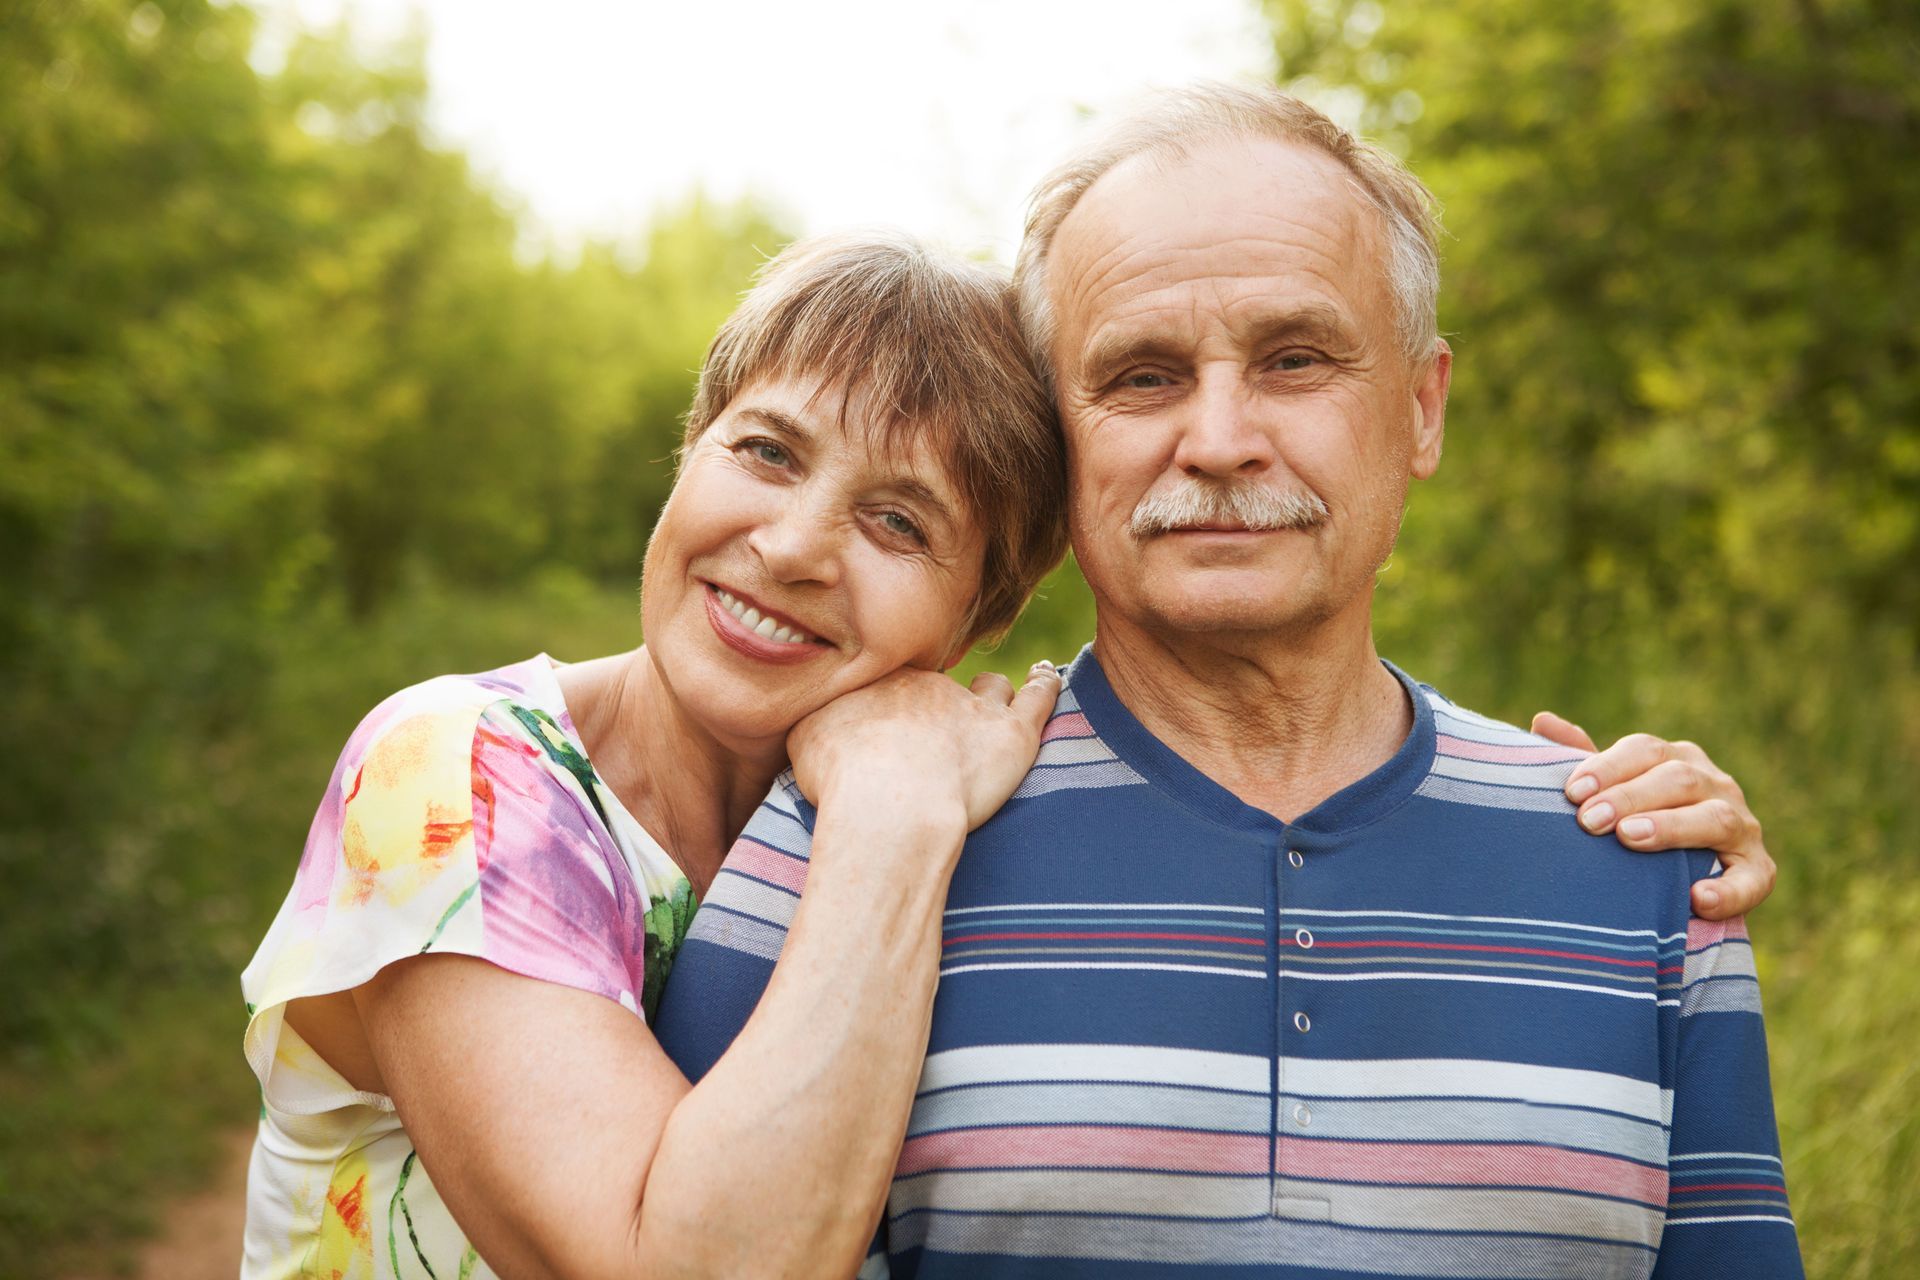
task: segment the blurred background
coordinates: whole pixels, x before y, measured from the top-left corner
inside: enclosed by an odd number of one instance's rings
[[[1095,112],[1147,86],[1200,76],[1276,78],[1405,155],[1447,206],[1443,324],[1458,354],[1446,465],[1418,490],[1378,601],[1382,652],[1470,706],[1512,720],[1552,706],[1606,739],[1636,728],[1698,740],[1745,784],[1781,865],[1780,889],[1755,920],[1787,1169],[1811,1276],[1831,1280],[1908,1275],[1920,1243],[1920,7],[1901,0],[1536,0],[841,4],[341,4],[0,0],[0,671],[9,728],[0,764],[0,1276],[125,1274],[251,1122],[258,1094],[241,1058],[238,974],[285,891],[334,755],[362,713],[388,691],[440,671],[487,669],[541,650],[577,659],[637,643],[636,572],[704,345],[758,263],[799,232],[892,221],[1006,262],[1026,189]],[[1092,631],[1086,592],[1068,565],[989,665],[1069,657]]]

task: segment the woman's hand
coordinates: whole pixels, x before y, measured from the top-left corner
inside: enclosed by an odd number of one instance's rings
[[[1548,711],[1535,715],[1531,731],[1564,745],[1596,753],[1573,770],[1564,792],[1578,806],[1581,825],[1597,835],[1612,831],[1621,843],[1640,852],[1699,847],[1715,851],[1725,870],[1720,877],[1695,883],[1692,894],[1693,913],[1705,919],[1720,920],[1747,913],[1772,893],[1777,869],[1765,847],[1760,824],[1749,807],[1739,784],[1691,741],[1672,742],[1644,733],[1630,734],[1600,753],[1582,728]]]
[[[1042,731],[1059,693],[1060,677],[1050,663],[1035,664],[1017,694],[1005,676],[982,672],[965,688],[943,674],[905,668],[837,699],[802,720],[789,734],[787,747],[800,788],[818,807],[859,805],[906,806],[906,810],[964,820],[967,831],[979,826],[1011,796],[1036,757]]]

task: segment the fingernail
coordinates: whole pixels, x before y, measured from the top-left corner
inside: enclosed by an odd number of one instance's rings
[[[1053,672],[1055,669],[1053,664],[1049,660],[1041,659],[1033,664],[1030,670],[1030,674],[1046,672]]]
[[[1592,806],[1580,814],[1580,822],[1588,831],[1597,833],[1605,829],[1613,820],[1615,813],[1611,803],[1602,802]]]
[[[1707,909],[1717,909],[1721,903],[1720,891],[1711,885],[1699,886],[1697,892],[1700,899],[1700,905]]]
[[[1643,817],[1634,817],[1623,820],[1619,827],[1621,834],[1630,839],[1641,840],[1649,838],[1653,833],[1654,825],[1651,820]]]
[[[1582,774],[1570,781],[1567,788],[1567,794],[1574,803],[1579,804],[1589,798],[1599,790],[1599,783],[1592,774]]]

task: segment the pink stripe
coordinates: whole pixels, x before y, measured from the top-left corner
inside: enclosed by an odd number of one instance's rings
[[[1749,937],[1744,916],[1725,921],[1711,921],[1695,918],[1689,919],[1686,947],[1690,953],[1728,940],[1745,940]]]
[[[1083,713],[1070,713],[1055,717],[1046,725],[1041,739],[1043,743],[1062,738],[1082,738],[1094,736],[1094,732]]]
[[[1437,752],[1451,757],[1496,763],[1531,764],[1572,762],[1586,758],[1586,754],[1553,744],[1533,745],[1507,745],[1483,743],[1438,733],[1436,740]]]
[[[1667,1196],[1666,1173],[1621,1159],[1594,1154],[1507,1144],[1404,1144],[1332,1142],[1283,1136],[1278,1143],[1277,1172],[1293,1177],[1368,1182],[1542,1187],[1629,1196],[1649,1205],[1665,1205]]]
[[[807,872],[807,863],[789,857],[750,838],[743,837],[735,843],[725,860],[726,868],[769,882],[798,893],[803,890]]]
[[[1198,1133],[1153,1128],[1021,1126],[937,1133],[909,1139],[903,1148],[895,1173],[906,1176],[936,1168],[1061,1166],[1081,1168],[1149,1169],[1221,1174],[1264,1174],[1269,1141],[1265,1135]]]

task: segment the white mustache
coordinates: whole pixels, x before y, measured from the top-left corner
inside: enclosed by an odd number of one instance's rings
[[[1275,491],[1258,485],[1242,484],[1225,485],[1191,480],[1177,489],[1149,495],[1139,503],[1129,522],[1129,532],[1142,538],[1183,528],[1219,524],[1237,524],[1252,532],[1308,528],[1328,518],[1327,504],[1311,493],[1296,491]]]

